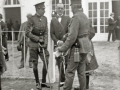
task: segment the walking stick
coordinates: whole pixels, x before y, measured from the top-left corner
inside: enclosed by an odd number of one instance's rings
[[[58,89],[59,90],[60,90],[60,86],[61,74],[62,63],[63,63],[62,61],[60,64],[60,69],[59,78]]]
[[[61,74],[61,69],[62,71],[61,67],[62,69],[62,63],[64,67],[64,63],[65,59],[63,54],[62,52],[62,57],[63,59],[61,63],[60,64],[60,68],[59,81],[58,86],[58,90],[60,90],[60,86]],[[64,68],[64,73],[65,71],[65,66]]]
[[[52,86],[50,80],[48,69],[47,63],[46,59],[45,52],[44,48],[42,48],[43,53],[45,62],[45,66],[48,74],[48,78],[50,85],[50,90],[52,90]],[[41,44],[39,43],[40,48],[41,46]]]

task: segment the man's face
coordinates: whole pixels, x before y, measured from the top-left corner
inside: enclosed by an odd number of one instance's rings
[[[0,18],[0,22],[2,19],[3,18]]]
[[[61,5],[58,5],[56,10],[57,14],[62,15],[64,12],[64,7],[61,3]]]
[[[43,16],[45,12],[45,8],[39,8],[38,7],[37,12],[40,16]]]
[[[32,16],[28,16],[27,18],[28,22]]]
[[[114,18],[114,14],[110,15]]]

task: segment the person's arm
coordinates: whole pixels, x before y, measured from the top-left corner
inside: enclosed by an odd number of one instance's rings
[[[109,25],[113,25],[117,22],[110,19],[108,19],[108,23]]]
[[[31,19],[27,22],[27,26],[25,31],[25,35],[29,38],[35,42],[39,42],[39,36],[36,36],[31,33],[32,29],[31,31],[32,28],[30,27],[33,27],[33,23],[34,23],[32,19]]]
[[[63,36],[62,41],[65,42],[68,36],[69,28],[68,29],[70,22],[70,17],[68,15],[67,20],[67,27],[66,34]]]
[[[76,17],[74,17],[70,25],[70,32],[69,30],[68,36],[64,44],[59,48],[57,49],[61,52],[65,52],[74,44],[76,40],[78,35],[79,25],[79,19]]]

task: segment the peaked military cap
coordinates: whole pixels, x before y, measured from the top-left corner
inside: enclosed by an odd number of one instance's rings
[[[34,5],[36,9],[37,8],[45,8],[45,4],[44,6],[45,1],[43,0],[39,0],[39,2],[38,2]]]
[[[80,7],[81,8],[82,8],[81,1],[82,0],[71,0],[71,4],[69,5],[75,5]]]

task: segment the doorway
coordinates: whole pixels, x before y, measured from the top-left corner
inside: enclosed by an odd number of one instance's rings
[[[21,20],[21,8],[19,7],[11,7],[13,8],[9,7],[8,8],[4,8],[5,16],[5,21],[8,25],[7,24],[8,28],[8,40],[12,40],[12,37],[15,38],[13,40],[17,40],[19,28],[20,28]],[[11,32],[9,31],[15,31],[13,33]],[[17,21],[18,23],[16,26]],[[7,23],[10,22],[10,24]],[[11,28],[12,28],[12,29],[11,30]],[[12,35],[13,34],[13,37]]]
[[[6,8],[4,9],[5,13],[5,20],[10,19],[13,21],[11,22],[19,21],[17,22],[21,23],[21,11],[20,7],[15,7],[13,8]]]

